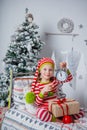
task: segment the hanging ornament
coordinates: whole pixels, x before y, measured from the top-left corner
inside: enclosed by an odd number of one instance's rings
[[[25,10],[25,16],[26,14],[25,18],[27,22],[32,23],[32,22],[34,19],[33,15],[30,13],[28,13],[29,11],[27,7]]]
[[[26,19],[29,23],[33,23],[32,22],[34,19],[33,15],[30,13],[26,15]]]

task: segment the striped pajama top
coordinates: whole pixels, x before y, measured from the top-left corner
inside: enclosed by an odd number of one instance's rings
[[[57,93],[58,85],[60,85],[62,83],[68,82],[72,80],[73,77],[72,77],[71,73],[70,73],[65,81],[61,82],[59,81],[55,78],[54,77],[55,82],[59,83],[55,86],[54,87],[53,92],[52,90],[53,94],[52,96],[48,96],[48,95],[43,98],[40,97],[39,94],[44,87],[44,85],[48,85],[46,84],[44,84],[37,82],[34,87],[33,83],[32,85],[32,91],[35,93],[36,97],[35,104],[38,106],[42,105],[41,106],[46,104],[49,100],[56,99],[58,98],[57,95],[58,97]]]

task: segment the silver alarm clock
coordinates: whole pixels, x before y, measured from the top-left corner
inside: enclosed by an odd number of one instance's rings
[[[57,70],[56,74],[56,78],[60,81],[65,81],[67,79],[68,75],[66,70],[64,69],[61,69]]]

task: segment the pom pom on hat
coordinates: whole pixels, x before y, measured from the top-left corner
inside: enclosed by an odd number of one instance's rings
[[[26,103],[30,104],[34,103],[35,99],[35,94],[32,92],[28,92],[25,97],[25,99]]]

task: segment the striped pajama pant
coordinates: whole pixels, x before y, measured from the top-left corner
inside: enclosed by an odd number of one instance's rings
[[[38,118],[43,121],[47,122],[51,122],[52,120],[52,113],[50,111],[49,112],[47,108],[43,107],[39,108],[38,107],[37,114],[37,118]],[[74,119],[78,120],[79,118],[84,117],[84,111],[82,110],[80,110],[79,114],[77,114],[73,115]]]

